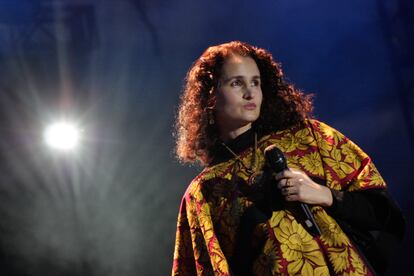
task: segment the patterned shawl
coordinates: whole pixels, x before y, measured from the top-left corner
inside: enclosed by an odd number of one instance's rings
[[[251,175],[236,157],[227,161],[205,168],[191,183],[183,196],[178,217],[172,275],[232,275],[229,263],[235,252],[236,235],[241,217],[245,210],[254,204],[230,184],[235,175],[246,183]],[[373,275],[357,249],[334,219],[321,206],[312,206],[311,210],[323,234],[314,237],[308,233],[302,225],[288,209],[274,211],[269,219],[255,228],[254,236],[260,243],[259,252],[252,265],[252,275],[330,275]],[[264,149],[268,146],[274,144],[283,151],[287,159],[289,167],[301,170],[314,179],[318,179],[334,190],[352,191],[387,187],[382,178],[368,156],[360,148],[339,132],[326,124],[315,120],[307,120],[304,127],[296,127],[266,135],[259,140],[257,156],[260,167],[264,165]],[[251,146],[240,153],[239,157],[246,165],[251,163],[253,151]]]

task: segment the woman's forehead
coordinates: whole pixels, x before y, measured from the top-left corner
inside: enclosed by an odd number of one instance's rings
[[[253,58],[249,57],[245,57],[238,55],[232,55],[227,58],[226,59],[223,65],[222,72],[222,77],[229,77],[235,75],[260,75],[259,70],[256,63]]]

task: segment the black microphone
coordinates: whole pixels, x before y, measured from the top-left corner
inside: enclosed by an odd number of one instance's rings
[[[284,155],[281,150],[274,145],[271,145],[266,148],[264,152],[265,156],[266,164],[266,169],[267,169],[276,174],[284,170],[288,169],[286,159]],[[298,209],[297,206],[299,206],[300,210],[295,210],[294,215],[295,213],[300,217],[299,222],[303,224],[310,234],[314,235],[321,235],[321,232],[310,210],[308,205],[304,203],[293,204],[293,209]]]

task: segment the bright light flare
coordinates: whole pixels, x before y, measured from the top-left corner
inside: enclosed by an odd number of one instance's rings
[[[73,124],[66,122],[58,122],[51,125],[46,128],[44,133],[44,137],[46,144],[52,148],[64,151],[69,151],[74,149],[79,144],[80,136],[80,129]]]

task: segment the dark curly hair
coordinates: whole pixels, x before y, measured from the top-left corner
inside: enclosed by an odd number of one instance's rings
[[[267,134],[273,131],[282,130],[303,123],[305,119],[310,118],[313,107],[311,95],[305,95],[284,79],[280,64],[276,63],[271,54],[264,49],[256,47],[240,41],[234,41],[227,43],[210,47],[196,60],[187,74],[184,90],[182,94],[175,126],[176,152],[178,159],[183,162],[194,163],[198,161],[203,165],[210,163],[214,157],[214,148],[219,140],[218,126],[209,124],[208,110],[214,109],[216,99],[215,93],[225,59],[234,54],[254,59],[260,72],[261,78],[261,87],[263,95],[263,100],[259,118],[253,123],[253,127],[262,135]]]

